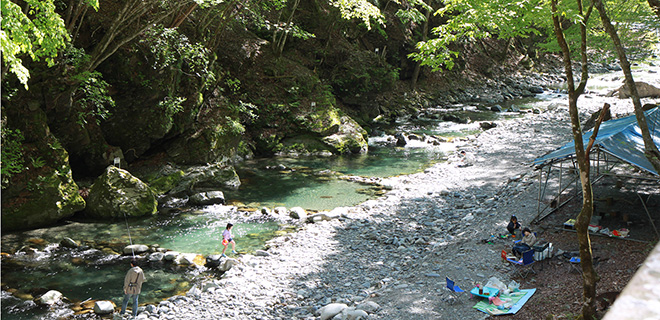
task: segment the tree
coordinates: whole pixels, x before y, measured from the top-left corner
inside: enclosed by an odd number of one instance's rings
[[[590,147],[585,150],[577,104],[578,98],[584,91],[588,77],[586,33],[586,21],[592,9],[585,15],[583,9],[581,0],[577,0],[579,18],[576,22],[580,24],[580,45],[582,73],[580,83],[576,88],[574,80],[570,49],[565,38],[562,25],[562,18],[568,12],[559,10],[558,0],[551,0],[551,12],[555,35],[562,52],[562,58],[567,79],[569,102],[569,112],[571,120],[572,132],[575,144],[576,158],[578,165],[583,198],[583,204],[581,210],[576,219],[575,227],[577,231],[583,279],[583,290],[582,319],[592,319],[595,314],[595,306],[596,284],[598,277],[594,269],[588,228],[593,214],[593,193],[590,176],[590,162],[589,155]],[[594,133],[598,132],[595,128]]]
[[[593,264],[588,228],[593,212],[593,195],[590,176],[589,145],[585,150],[578,111],[578,99],[585,89],[588,77],[587,42],[587,24],[593,5],[585,13],[581,0],[573,2],[562,2],[561,7],[558,0],[550,0],[550,2],[500,0],[482,1],[448,0],[445,7],[435,13],[449,17],[447,23],[434,29],[437,38],[417,43],[418,52],[410,55],[415,59],[440,71],[442,67],[451,68],[457,52],[450,50],[450,44],[461,41],[491,37],[506,39],[516,37],[524,37],[532,33],[539,33],[549,26],[542,23],[549,21],[556,41],[561,51],[567,83],[569,102],[569,111],[583,196],[583,205],[576,222],[583,278],[583,294],[582,317],[586,319],[592,319],[595,313],[595,297],[597,277]],[[580,83],[576,85],[574,77],[571,45],[567,39],[564,26],[577,25],[579,32],[578,41],[575,46],[580,57],[581,63]]]
[[[408,23],[412,25],[422,23],[421,30],[421,41],[427,41],[428,39],[430,14],[433,10],[432,7],[421,0],[413,0],[402,3],[405,7],[398,10],[395,15],[405,24]],[[421,70],[421,61],[418,61],[413,71],[411,82],[411,88],[415,90]]]
[[[124,6],[120,8],[115,14],[115,18],[105,32],[103,37],[93,49],[84,71],[93,71],[104,61],[114,54],[117,50],[125,45],[154,26],[159,24],[183,8],[188,8],[193,4],[193,0],[177,1],[141,0],[129,0],[124,2]]]
[[[70,39],[61,16],[55,12],[54,0],[25,0],[25,6],[22,8],[12,1],[2,0],[1,5],[2,20],[0,34],[0,45],[2,53],[2,64],[1,79],[4,80],[7,73],[13,73],[28,90],[29,71],[24,65],[23,59],[25,54],[35,61],[43,60],[50,66],[54,65],[59,50],[63,48]]]
[[[610,37],[613,43],[621,65],[625,78],[625,84],[630,90],[636,118],[641,131],[644,144],[645,155],[656,171],[660,173],[660,152],[654,142],[650,134],[640,99],[632,74],[630,64],[623,46],[617,32],[610,19],[602,0],[594,0],[594,4],[598,11],[603,25],[606,31]]]

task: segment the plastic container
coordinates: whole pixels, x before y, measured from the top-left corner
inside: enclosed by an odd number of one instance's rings
[[[546,241],[542,240],[532,247],[533,251],[534,249],[534,260],[537,261],[543,260],[547,258],[548,258],[550,250],[549,251],[550,245],[551,244]]]

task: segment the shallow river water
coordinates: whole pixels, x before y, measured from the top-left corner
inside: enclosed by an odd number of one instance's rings
[[[121,287],[130,257],[107,254],[93,248],[108,247],[119,251],[129,242],[152,245],[156,244],[162,248],[205,255],[218,254],[222,248],[218,241],[227,222],[236,223],[233,230],[239,253],[249,253],[262,248],[265,242],[286,231],[289,226],[268,219],[247,217],[228,206],[214,205],[200,208],[185,207],[173,214],[109,223],[71,221],[59,226],[18,233],[3,233],[2,238],[2,251],[13,253],[26,246],[33,248],[2,261],[2,319],[33,319],[52,318],[53,314],[18,296],[36,295],[46,289],[58,290],[71,300],[82,301],[88,299],[111,300],[120,305],[122,296]],[[435,145],[413,139],[404,147],[395,147],[392,135],[383,134],[370,138],[368,155],[339,156],[318,158],[291,158],[279,157],[246,161],[237,167],[242,184],[238,190],[224,190],[228,204],[255,208],[283,206],[288,208],[299,206],[309,210],[330,210],[336,207],[356,205],[377,195],[369,186],[337,178],[337,174],[368,177],[387,177],[418,172],[439,161],[443,161],[456,150],[454,142]],[[143,266],[148,278],[139,302],[155,302],[186,291],[199,279],[219,275],[202,267],[191,268],[175,267],[170,264],[153,263]],[[423,118],[403,120],[395,124],[396,131],[443,137],[450,140],[479,132],[479,121],[493,121],[522,116],[517,113],[498,113],[478,110],[472,106],[456,105],[455,111],[472,119],[469,123],[463,124]],[[544,108],[553,103],[566,104],[565,94],[548,92],[529,99],[521,99],[500,104],[505,107],[514,105],[521,109]],[[592,91],[602,92],[619,86],[622,79],[609,74],[590,82]],[[65,236],[84,243],[82,247],[74,250],[60,248],[57,244]],[[636,78],[655,77],[654,73],[638,68]],[[18,294],[9,294],[8,289]]]

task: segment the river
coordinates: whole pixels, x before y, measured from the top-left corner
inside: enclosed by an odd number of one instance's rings
[[[455,105],[448,108],[438,108],[437,112],[456,112],[472,120],[463,124],[427,118],[403,119],[395,124],[396,131],[421,136],[441,137],[445,143],[433,144],[420,140],[410,139],[405,147],[396,147],[394,135],[382,133],[369,139],[369,153],[365,155],[341,156],[317,158],[292,158],[280,157],[247,161],[237,166],[242,185],[238,190],[224,192],[230,206],[185,207],[175,213],[137,220],[133,219],[109,224],[72,220],[57,226],[19,233],[6,233],[2,235],[2,252],[18,253],[2,260],[2,319],[53,319],[58,315],[36,306],[31,300],[22,300],[49,289],[56,289],[73,301],[83,301],[88,299],[111,300],[119,304],[124,273],[128,269],[127,256],[109,255],[98,247],[114,248],[118,251],[129,242],[158,245],[162,248],[205,255],[220,253],[219,237],[227,222],[235,222],[234,233],[240,253],[250,253],[261,248],[269,239],[295,229],[293,225],[264,217],[259,214],[236,210],[236,206],[254,208],[283,206],[289,208],[297,206],[310,210],[330,210],[336,207],[355,205],[380,195],[378,188],[338,178],[336,174],[367,177],[387,177],[418,172],[439,161],[445,161],[461,144],[461,139],[480,132],[479,121],[499,121],[522,116],[529,110],[567,102],[565,94],[550,90],[533,98],[514,100],[501,104],[504,108],[514,106],[523,111],[501,113],[481,110],[471,105]],[[198,279],[220,275],[203,267],[179,267],[164,263],[154,263],[144,267],[147,271],[148,281],[140,298],[141,303],[155,302],[187,291]],[[589,90],[595,93],[602,93],[619,85],[622,78],[614,74],[598,75],[590,84]],[[64,236],[84,243],[79,249],[66,249],[57,245]],[[653,80],[657,70],[636,69],[636,79]]]

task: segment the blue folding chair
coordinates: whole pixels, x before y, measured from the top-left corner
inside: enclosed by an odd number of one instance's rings
[[[507,258],[507,261],[513,265],[514,269],[514,275],[519,274],[522,278],[526,278],[530,271],[531,272],[536,273],[533,268],[534,261],[534,249],[527,251],[523,253],[521,260],[514,259],[510,258]],[[523,271],[526,273],[523,275]]]
[[[460,293],[465,292],[465,291],[461,289],[458,285],[455,285],[454,281],[446,277],[446,288],[448,288],[453,296],[456,298],[456,293]]]

